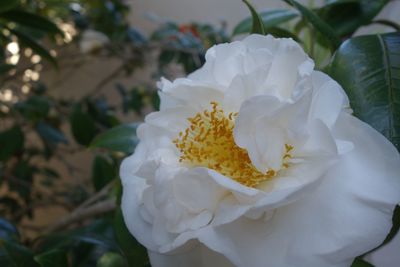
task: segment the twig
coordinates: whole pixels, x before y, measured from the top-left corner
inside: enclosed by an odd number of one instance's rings
[[[82,210],[86,207],[96,202],[102,198],[107,196],[109,192],[113,187],[115,183],[115,181],[111,181],[110,183],[105,186],[98,192],[91,197],[85,201],[74,210],[77,211]]]
[[[100,215],[113,211],[117,207],[115,198],[111,198],[95,204],[85,209],[76,210],[69,215],[63,218],[57,222],[49,226],[48,228],[44,230],[44,234],[48,234],[57,231],[61,230],[74,223],[82,221],[88,218],[94,217]]]

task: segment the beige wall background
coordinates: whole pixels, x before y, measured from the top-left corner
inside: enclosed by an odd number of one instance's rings
[[[183,23],[187,23],[193,21],[212,23],[217,24],[223,21],[227,22],[229,31],[241,20],[249,15],[249,12],[241,0],[129,0],[126,2],[131,5],[132,9],[130,22],[146,32],[156,29],[157,23],[150,21],[148,17],[153,15],[157,16],[162,20],[171,20]],[[400,1],[396,0],[390,2],[381,13],[378,17],[387,18],[400,22]],[[288,5],[281,0],[253,0],[251,4],[259,11],[271,8],[288,8]],[[317,6],[323,3],[325,0],[299,0],[297,1],[309,6]],[[380,29],[376,27],[372,29]]]

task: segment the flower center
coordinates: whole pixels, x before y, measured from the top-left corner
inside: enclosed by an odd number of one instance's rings
[[[255,187],[260,183],[276,176],[277,171],[271,169],[263,173],[253,166],[246,150],[237,146],[234,140],[233,133],[235,119],[238,113],[230,113],[226,117],[223,111],[216,102],[211,102],[212,110],[205,110],[188,119],[190,126],[184,131],[180,132],[178,137],[173,142],[181,153],[179,161],[187,164],[193,167],[206,167],[214,170],[246,186]],[[283,167],[287,169],[288,165],[287,160],[291,157],[290,152],[293,148],[292,146],[285,144],[286,153],[283,157]]]

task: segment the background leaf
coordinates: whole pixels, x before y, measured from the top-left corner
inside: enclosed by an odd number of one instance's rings
[[[55,59],[46,48],[33,38],[27,34],[21,31],[14,29],[9,29],[11,33],[15,35],[18,39],[19,43],[26,47],[30,48],[36,53],[45,59],[46,59],[55,66],[58,67],[57,62]]]
[[[117,171],[117,169],[115,165],[107,158],[103,156],[98,155],[94,158],[92,166],[92,178],[93,184],[96,190],[97,191],[107,184],[116,177]]]
[[[0,240],[0,251],[4,251],[5,255],[12,267],[39,267],[38,264],[34,261],[33,257],[34,255],[32,251],[25,247],[16,243],[5,240]]]
[[[372,126],[387,137],[400,151],[400,33],[391,33],[389,34],[362,36],[353,38],[343,43],[335,55],[330,66],[330,73],[333,78],[341,84],[348,94],[355,115]],[[397,205],[393,217],[393,226],[388,236],[380,247],[390,241],[398,231],[400,226],[400,207]]]
[[[35,261],[39,263],[41,267],[68,267],[68,260],[65,251],[55,249],[53,250],[47,251],[44,253],[37,255],[34,257]]]
[[[100,148],[104,148],[113,151],[123,152],[128,154],[133,153],[134,149],[139,141],[136,136],[136,129],[139,124],[127,124],[118,126],[111,129],[97,136],[93,141],[89,147],[96,148],[94,147]]]
[[[339,1],[335,0],[337,1],[332,1],[327,5],[318,10],[318,13],[323,20],[333,28],[338,35],[343,36],[350,35],[354,33],[359,27],[370,24],[375,16],[378,14],[389,1],[390,0],[355,0]]]
[[[358,258],[356,258],[352,264],[351,267],[373,267],[375,266],[371,264],[362,259]]]
[[[15,126],[13,127],[0,133],[0,161],[5,161],[19,151],[23,150],[24,142],[24,136],[22,131],[20,127],[19,126]]]
[[[331,46],[335,49],[341,44],[341,40],[339,38],[336,34],[333,28],[332,28],[325,22],[314,12],[301,4],[294,0],[283,0],[288,3],[297,9],[308,22],[325,38],[330,42]]]
[[[0,18],[8,20],[8,21],[16,23],[23,26],[40,30],[47,33],[54,34],[59,34],[63,35],[63,33],[58,27],[58,26],[46,18],[33,13],[20,10],[11,10],[6,12],[0,13]]]
[[[249,9],[251,13],[252,19],[252,24],[251,33],[265,35],[265,31],[263,22],[261,18],[257,12],[254,8],[247,0],[243,0],[243,1],[247,6]]]
[[[13,240],[15,241],[19,239],[19,234],[17,228],[12,224],[8,221],[2,218],[0,218],[0,239],[11,241]]]
[[[141,267],[146,266],[149,262],[147,254],[147,250],[137,242],[128,230],[125,225],[124,219],[123,218],[121,209],[118,209],[114,216],[114,229],[118,243],[125,255],[130,266]]]
[[[14,8],[18,6],[19,5],[19,1],[17,0],[3,0],[1,1],[0,2],[0,13],[5,12]]]
[[[48,124],[44,122],[40,122],[36,125],[36,129],[41,138],[45,141],[50,143],[55,144],[61,143],[68,144],[68,141],[63,133],[59,130]]]
[[[78,104],[73,107],[70,117],[70,124],[72,133],[76,141],[80,144],[84,146],[88,146],[93,139],[97,132],[95,122],[91,116],[87,113],[82,111],[82,106]]]
[[[265,29],[271,28],[276,26],[282,23],[289,21],[294,18],[298,16],[298,12],[294,11],[295,10],[281,9],[276,9],[272,10],[268,10],[260,13],[259,15],[261,19]],[[236,35],[244,33],[248,33],[251,31],[252,27],[252,18],[251,16],[243,20],[238,24],[236,26],[233,31],[232,35]]]
[[[372,126],[392,141],[397,148],[400,149],[400,43],[400,33],[391,33],[389,34],[362,36],[353,38],[345,42],[336,53],[331,63],[330,70],[331,76],[343,86],[349,96],[355,115]]]

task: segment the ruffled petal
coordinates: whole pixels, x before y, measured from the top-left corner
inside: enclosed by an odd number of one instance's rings
[[[328,267],[340,267],[349,266],[355,257],[375,247],[381,243],[390,229],[392,212],[394,207],[400,200],[400,181],[397,176],[400,171],[400,160],[398,152],[386,139],[370,127],[350,115],[343,113],[335,126],[335,134],[354,143],[354,150],[342,156],[341,160],[332,168],[328,172],[317,189],[307,196],[276,210],[273,216],[268,221],[258,220],[253,220],[243,217],[231,223],[215,227],[209,227],[191,236],[187,234],[186,239],[197,238],[212,249],[221,253],[238,266],[249,266],[260,267],[264,266],[303,267],[313,266]]]
[[[149,251],[149,256],[152,267],[188,267],[190,264],[190,267],[206,267],[210,266],[227,267],[234,267],[234,265],[230,262],[222,255],[211,250],[205,246],[197,242],[194,248],[188,250],[178,254],[167,255],[158,253],[157,252]]]

